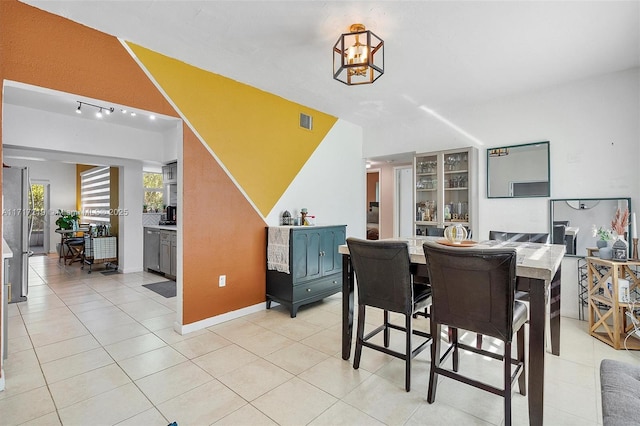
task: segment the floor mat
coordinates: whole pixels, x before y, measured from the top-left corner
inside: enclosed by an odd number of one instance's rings
[[[177,295],[176,286],[176,281],[163,281],[161,282],[146,284],[142,286],[145,287],[154,292],[166,298],[174,297]]]

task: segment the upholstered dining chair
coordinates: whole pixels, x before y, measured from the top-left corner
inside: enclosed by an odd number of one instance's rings
[[[522,242],[543,243],[549,243],[549,233],[529,233],[511,232],[497,231],[491,230],[489,233],[489,240],[506,241]]]
[[[431,341],[431,334],[412,328],[412,314],[424,308],[431,303],[431,287],[412,283],[408,246],[406,242],[396,241],[364,240],[350,237],[346,239],[356,280],[358,299],[358,309],[354,369],[359,368],[363,346],[385,353],[405,361],[405,390],[410,392],[411,360],[426,348]],[[366,307],[383,309],[383,324],[364,336]],[[405,333],[405,349],[404,353],[389,349],[391,328]],[[404,314],[405,320],[404,326],[390,323],[389,312]],[[383,331],[383,346],[373,343],[370,339]],[[412,334],[425,338],[418,346],[412,349]]]
[[[431,334],[435,337],[432,344],[431,365],[427,400],[430,404],[435,401],[438,377],[442,375],[504,397],[505,425],[511,425],[511,398],[513,385],[517,379],[520,393],[526,395],[524,324],[527,318],[527,305],[515,300],[516,264],[516,253],[514,249],[495,249],[487,250],[447,247],[434,243],[426,242],[423,246],[430,278],[432,293],[431,320]],[[459,348],[471,352],[503,361],[503,388],[499,387],[459,374]],[[504,346],[503,355],[464,344],[458,340],[458,328],[490,336],[503,342]],[[441,358],[441,325],[446,325],[454,329],[452,343]],[[517,332],[517,357],[512,359],[512,337]],[[453,366],[451,370],[443,367],[443,362],[453,353]],[[512,363],[516,367],[512,373]]]

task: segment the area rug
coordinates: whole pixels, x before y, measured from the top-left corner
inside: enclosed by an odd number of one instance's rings
[[[176,286],[176,281],[164,281],[160,282],[142,285],[142,286],[166,298],[174,297],[177,295]]]

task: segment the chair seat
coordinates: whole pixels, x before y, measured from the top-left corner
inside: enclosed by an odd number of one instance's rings
[[[518,330],[526,323],[527,319],[527,306],[523,303],[515,300],[514,309],[513,330]]]
[[[74,237],[72,238],[68,238],[65,242],[65,244],[70,245],[80,245],[84,244],[84,238]]]
[[[420,310],[431,304],[431,287],[421,284],[413,284],[414,298],[414,306],[413,311],[415,312]]]

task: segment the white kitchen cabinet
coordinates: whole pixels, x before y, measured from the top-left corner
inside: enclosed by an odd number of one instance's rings
[[[414,226],[416,235],[434,235],[434,228],[442,228],[454,224],[461,224],[470,229],[477,228],[477,221],[476,206],[478,197],[477,172],[477,149],[469,147],[461,149],[417,154],[414,159],[415,215]]]

